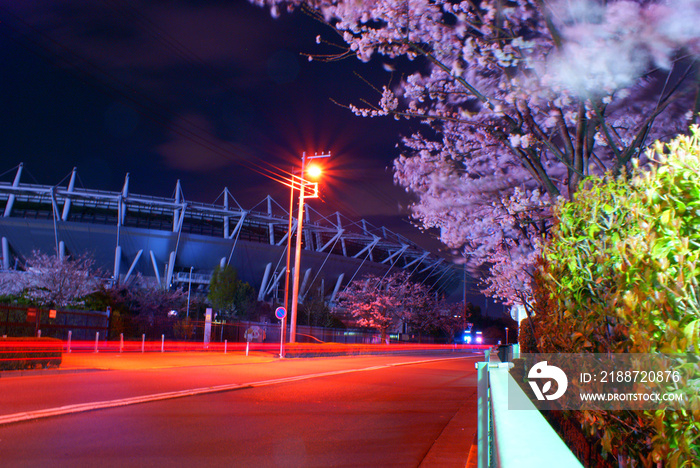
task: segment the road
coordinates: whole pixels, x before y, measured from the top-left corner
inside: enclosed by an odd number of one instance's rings
[[[366,467],[464,466],[476,425],[476,356],[447,354],[440,356],[374,356],[278,360],[216,365],[190,365],[186,367],[142,368],[0,379],[0,429],[0,458],[4,466],[255,466],[331,466]],[[42,417],[42,411],[58,408],[58,416]],[[30,420],[11,423],[22,415]]]

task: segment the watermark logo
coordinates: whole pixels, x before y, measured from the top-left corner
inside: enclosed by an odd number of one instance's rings
[[[700,407],[697,382],[700,382],[700,353],[672,354],[646,353],[521,353],[519,361],[514,360],[508,381],[508,408],[515,410],[530,410],[534,409],[551,411],[572,410],[609,411],[624,410],[636,411],[679,410],[697,411]]]
[[[534,365],[528,372],[529,383],[538,400],[555,400],[561,397],[566,391],[568,384],[568,380],[566,374],[559,368],[555,366],[547,364],[547,361],[541,361]],[[556,381],[557,385],[557,390],[552,394],[546,394],[551,390],[552,384],[552,380]],[[540,379],[547,379],[541,388],[536,381]]]

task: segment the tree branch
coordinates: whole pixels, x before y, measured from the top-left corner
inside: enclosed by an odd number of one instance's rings
[[[495,107],[488,97],[479,91],[472,85],[461,77],[452,75],[452,69],[439,60],[432,54],[425,50],[417,44],[411,42],[406,44],[408,46],[413,50],[421,55],[425,56],[429,60],[435,65],[446,73],[454,78],[459,83],[467,89],[491,110],[495,110]]]

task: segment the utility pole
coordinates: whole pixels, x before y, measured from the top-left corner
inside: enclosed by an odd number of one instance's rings
[[[331,157],[330,153],[310,156],[306,157],[306,153],[302,153],[302,157],[298,214],[297,223],[295,257],[292,293],[292,298],[290,324],[290,333],[289,342],[294,344],[296,336],[299,290],[299,281],[301,265],[301,254],[303,227],[304,203],[306,195],[305,191],[307,186],[312,184],[305,179],[306,173],[306,164],[307,160]],[[317,192],[308,198],[314,198],[318,196]]]

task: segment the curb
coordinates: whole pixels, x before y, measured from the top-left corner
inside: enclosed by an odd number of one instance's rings
[[[478,468],[478,434],[475,434],[472,444],[469,451],[468,456],[467,463],[465,468]]]

